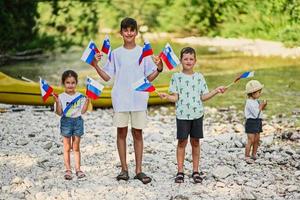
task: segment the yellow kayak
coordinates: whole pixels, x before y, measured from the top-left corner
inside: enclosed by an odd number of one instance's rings
[[[0,103],[14,104],[21,105],[53,105],[55,100],[51,97],[46,101],[48,102],[43,102],[40,92],[40,88],[39,83],[33,82],[28,82],[12,78],[1,72],[0,73]],[[112,107],[111,94],[111,88],[104,88],[104,89],[99,99],[95,100],[92,100],[93,107]],[[153,92],[154,93],[150,93],[148,104],[153,105],[163,104],[168,102],[160,99],[157,93]],[[168,92],[168,86],[163,85],[161,86],[156,86],[156,91],[159,92]],[[61,93],[65,90],[61,87],[55,86],[53,88],[55,93]],[[85,88],[78,88],[78,92],[85,94]]]

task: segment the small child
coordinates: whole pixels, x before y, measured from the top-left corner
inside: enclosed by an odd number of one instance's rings
[[[171,80],[169,90],[171,94],[160,93],[160,97],[176,104],[176,113],[177,135],[178,142],[177,149],[177,160],[178,172],[175,179],[175,183],[184,183],[184,178],[183,167],[185,156],[185,149],[188,142],[188,137],[190,134],[190,141],[192,148],[193,169],[192,178],[195,183],[201,183],[202,179],[199,173],[200,147],[200,143],[199,139],[203,138],[203,122],[204,108],[202,102],[210,99],[217,94],[225,92],[225,87],[221,86],[209,92],[206,82],[202,74],[194,71],[193,69],[196,62],[196,53],[194,49],[190,47],[186,47],[181,50],[180,56],[180,60],[183,68],[181,72],[174,73]]]
[[[65,92],[61,93],[58,97],[54,95],[55,103],[55,110],[57,115],[61,116],[60,123],[60,130],[63,137],[64,153],[64,162],[66,170],[64,177],[67,181],[72,179],[72,173],[70,163],[70,153],[71,149],[73,150],[75,159],[75,167],[76,175],[79,179],[85,177],[85,174],[81,171],[80,166],[80,141],[81,137],[84,133],[84,123],[81,115],[85,113],[87,110],[90,99],[75,91],[78,81],[78,77],[77,73],[71,70],[66,70],[62,75],[62,83],[65,88]]]
[[[253,164],[256,159],[256,155],[259,143],[260,137],[260,132],[262,132],[262,110],[266,107],[267,103],[266,100],[260,103],[258,99],[261,95],[262,88],[265,87],[259,81],[255,80],[250,80],[246,85],[246,91],[248,98],[246,101],[245,110],[244,109],[246,121],[245,126],[245,131],[247,134],[248,141],[245,147],[245,159],[248,164]],[[252,155],[250,159],[250,150],[252,146]]]

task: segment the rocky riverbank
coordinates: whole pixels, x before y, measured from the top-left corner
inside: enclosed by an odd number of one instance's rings
[[[243,161],[246,138],[243,127],[242,114],[233,107],[223,109],[207,108],[204,123],[205,138],[201,142],[201,169],[204,174],[204,180],[202,184],[195,185],[190,177],[192,167],[191,158],[191,146],[187,146],[187,153],[185,163],[186,182],[182,184],[174,184],[174,178],[176,171],[176,158],[175,119],[167,107],[150,107],[149,125],[144,131],[144,155],[143,170],[154,179],[150,184],[144,185],[134,179],[134,154],[131,134],[128,135],[128,159],[130,178],[128,182],[116,182],[115,177],[120,170],[120,165],[115,142],[116,131],[112,124],[112,109],[99,109],[84,116],[86,132],[81,142],[82,160],[82,168],[87,174],[86,179],[80,180],[74,177],[73,181],[65,181],[63,177],[64,171],[61,138],[59,134],[59,118],[51,111],[34,110],[34,108],[24,106],[24,111],[0,113],[0,199],[143,199],[234,199],[300,199],[300,129],[294,126],[293,118],[275,117],[265,121],[258,154],[258,159],[253,165],[248,165]],[[10,107],[6,105],[0,105],[4,109]]]

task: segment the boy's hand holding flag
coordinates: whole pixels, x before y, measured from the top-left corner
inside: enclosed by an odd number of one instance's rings
[[[171,70],[173,69],[180,64],[180,62],[178,58],[171,47],[169,43],[167,43],[165,47],[161,53],[160,53],[159,57],[164,61],[170,71]]]
[[[53,88],[45,81],[47,80],[45,80],[40,77],[40,85],[41,95],[44,103],[45,102],[46,102],[50,95],[57,95],[53,93]]]
[[[88,97],[94,100],[99,98],[101,94],[104,87],[103,85],[93,79],[89,77],[87,77],[86,86],[86,93],[87,97]]]
[[[99,49],[97,48],[95,43],[91,40],[88,45],[83,54],[81,58],[81,60],[91,65],[93,65],[93,61],[96,54],[100,53]]]

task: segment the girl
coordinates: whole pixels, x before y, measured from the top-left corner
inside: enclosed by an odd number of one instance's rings
[[[245,159],[248,164],[252,164],[256,159],[256,155],[259,143],[260,137],[260,132],[262,132],[262,110],[266,107],[267,103],[265,100],[261,104],[258,100],[261,95],[262,88],[265,87],[259,81],[255,80],[250,80],[246,85],[246,92],[248,96],[248,99],[246,100],[245,111],[244,109],[246,119],[245,130],[248,139],[247,143],[245,147]],[[250,159],[250,150],[252,146],[252,156]]]
[[[62,83],[65,87],[65,91],[57,97],[58,96],[53,95],[55,100],[55,108],[57,115],[61,116],[60,123],[60,130],[63,137],[64,153],[64,162],[66,170],[64,177],[67,181],[72,179],[72,173],[70,163],[70,153],[71,149],[73,150],[75,159],[75,167],[76,175],[79,179],[85,177],[85,174],[81,171],[80,166],[80,141],[81,137],[84,133],[84,127],[83,120],[81,116],[83,114],[87,111],[88,106],[90,99],[85,97],[80,93],[76,92],[76,86],[78,82],[78,77],[77,73],[71,70],[66,70],[62,75]]]
[[[196,53],[194,49],[190,47],[186,47],[181,50],[180,59],[183,68],[181,72],[174,73],[171,80],[169,90],[171,94],[160,93],[160,97],[176,104],[176,113],[177,135],[178,142],[177,149],[177,160],[178,172],[175,179],[176,183],[184,183],[184,176],[183,167],[185,155],[185,148],[188,142],[188,137],[190,134],[190,141],[192,148],[193,169],[192,178],[195,183],[201,183],[202,179],[199,173],[200,145],[199,139],[203,138],[203,120],[204,110],[202,102],[208,100],[217,94],[225,92],[225,87],[221,86],[209,92],[204,78],[202,74],[194,71],[193,69],[196,62]]]

